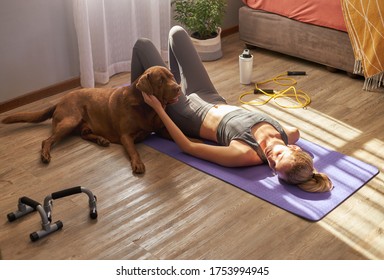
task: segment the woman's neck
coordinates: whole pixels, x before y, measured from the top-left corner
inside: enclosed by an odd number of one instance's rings
[[[263,151],[265,148],[269,146],[278,144],[285,145],[284,141],[282,139],[280,134],[273,126],[269,124],[264,122],[257,125],[253,127],[252,131],[255,138],[259,144]]]

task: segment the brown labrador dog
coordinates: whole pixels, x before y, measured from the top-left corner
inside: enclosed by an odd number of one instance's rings
[[[21,122],[37,123],[52,118],[52,135],[42,142],[41,159],[43,163],[49,163],[51,159],[50,153],[52,145],[71,133],[76,132],[84,139],[94,142],[101,146],[108,146],[110,142],[122,144],[129,155],[133,173],[145,173],[145,167],[135,147],[135,143],[142,141],[153,131],[167,137],[166,129],[154,110],[143,101],[142,91],[156,96],[164,106],[176,102],[180,93],[180,88],[172,74],[166,67],[154,66],[145,71],[140,77],[129,86],[109,89],[99,88],[86,88],[72,91],[64,96],[59,103],[41,111],[17,113],[4,118],[2,122],[7,124]]]

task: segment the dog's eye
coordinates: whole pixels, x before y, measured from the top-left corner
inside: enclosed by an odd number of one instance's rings
[[[164,78],[162,76],[159,81],[159,86],[162,86],[164,82]]]

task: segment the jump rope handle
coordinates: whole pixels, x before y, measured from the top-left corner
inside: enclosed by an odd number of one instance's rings
[[[287,71],[287,75],[290,76],[297,76],[306,75],[306,72],[304,71]]]

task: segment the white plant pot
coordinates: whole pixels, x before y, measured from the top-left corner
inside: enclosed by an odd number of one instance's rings
[[[221,28],[219,28],[217,33],[219,35],[214,38],[203,40],[196,39],[191,37],[191,39],[202,61],[211,61],[216,60],[222,57],[221,40]]]

